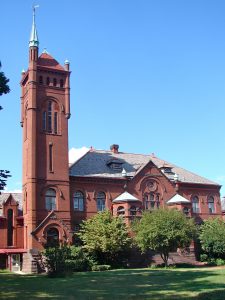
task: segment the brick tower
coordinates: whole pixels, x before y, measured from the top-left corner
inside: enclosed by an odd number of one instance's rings
[[[27,71],[22,73],[21,88],[22,86],[21,107],[21,125],[23,128],[23,201],[24,223],[24,243],[25,249],[28,249],[28,253],[34,253],[38,250],[42,250],[44,245],[49,242],[71,242],[71,221],[69,187],[68,154],[68,120],[70,116],[70,86],[69,82],[70,74],[68,60],[63,67],[51,56],[45,51],[39,56],[38,54],[39,44],[35,21],[35,7],[33,13],[33,21],[31,35],[29,43],[29,66]]]

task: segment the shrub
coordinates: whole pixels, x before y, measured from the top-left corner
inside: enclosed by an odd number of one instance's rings
[[[225,260],[220,258],[217,258],[215,262],[217,266],[221,266],[225,265]]]
[[[109,265],[96,265],[92,266],[92,271],[104,271],[112,269],[111,268],[111,266]]]
[[[207,262],[208,260],[208,255],[204,253],[205,254],[201,254],[200,257],[200,261],[203,262]]]
[[[216,219],[211,219],[205,220],[200,229],[200,236],[199,234],[201,244],[203,251],[207,254],[209,258],[225,258],[225,224],[223,220],[219,218],[214,218]]]
[[[59,276],[66,275],[64,274],[68,271],[67,269],[66,260],[70,257],[71,253],[70,247],[66,246],[57,246],[55,247],[50,247],[45,249],[42,253],[42,262],[47,271],[50,276]]]

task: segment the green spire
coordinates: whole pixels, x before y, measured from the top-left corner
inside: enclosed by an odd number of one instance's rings
[[[37,32],[35,20],[35,11],[37,7],[38,9],[39,5],[35,5],[37,6],[33,6],[33,20],[31,32],[29,44],[29,47],[36,46],[34,47],[38,47],[39,45],[38,35]]]

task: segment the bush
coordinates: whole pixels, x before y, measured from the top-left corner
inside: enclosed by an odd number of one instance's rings
[[[207,254],[209,258],[220,258],[225,259],[225,224],[223,220],[219,218],[214,218],[216,219],[209,219],[204,221],[200,228],[200,236],[199,234],[201,244],[203,251]]]
[[[93,265],[92,267],[92,271],[104,271],[112,269],[111,268],[111,266],[109,265]]]
[[[78,246],[71,246],[71,257],[69,261],[67,259],[67,263],[68,267],[70,265],[72,269],[71,270],[75,272],[78,271],[88,271],[92,269],[92,266],[96,264],[96,263],[92,257],[86,253],[82,247]]]
[[[208,260],[208,255],[206,254],[201,254],[200,257],[200,261],[203,262],[207,262]]]
[[[225,265],[225,260],[223,259],[220,258],[216,259],[215,263],[217,266],[221,266]]]
[[[47,270],[48,274],[51,276],[60,276],[65,275],[65,274],[68,270],[67,271],[66,259],[70,258],[71,252],[70,247],[66,246],[57,246],[55,247],[50,247],[45,249],[42,253],[42,263]]]

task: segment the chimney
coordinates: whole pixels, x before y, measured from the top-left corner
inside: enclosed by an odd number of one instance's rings
[[[110,146],[110,150],[114,153],[118,153],[119,145],[115,144],[114,144]]]

